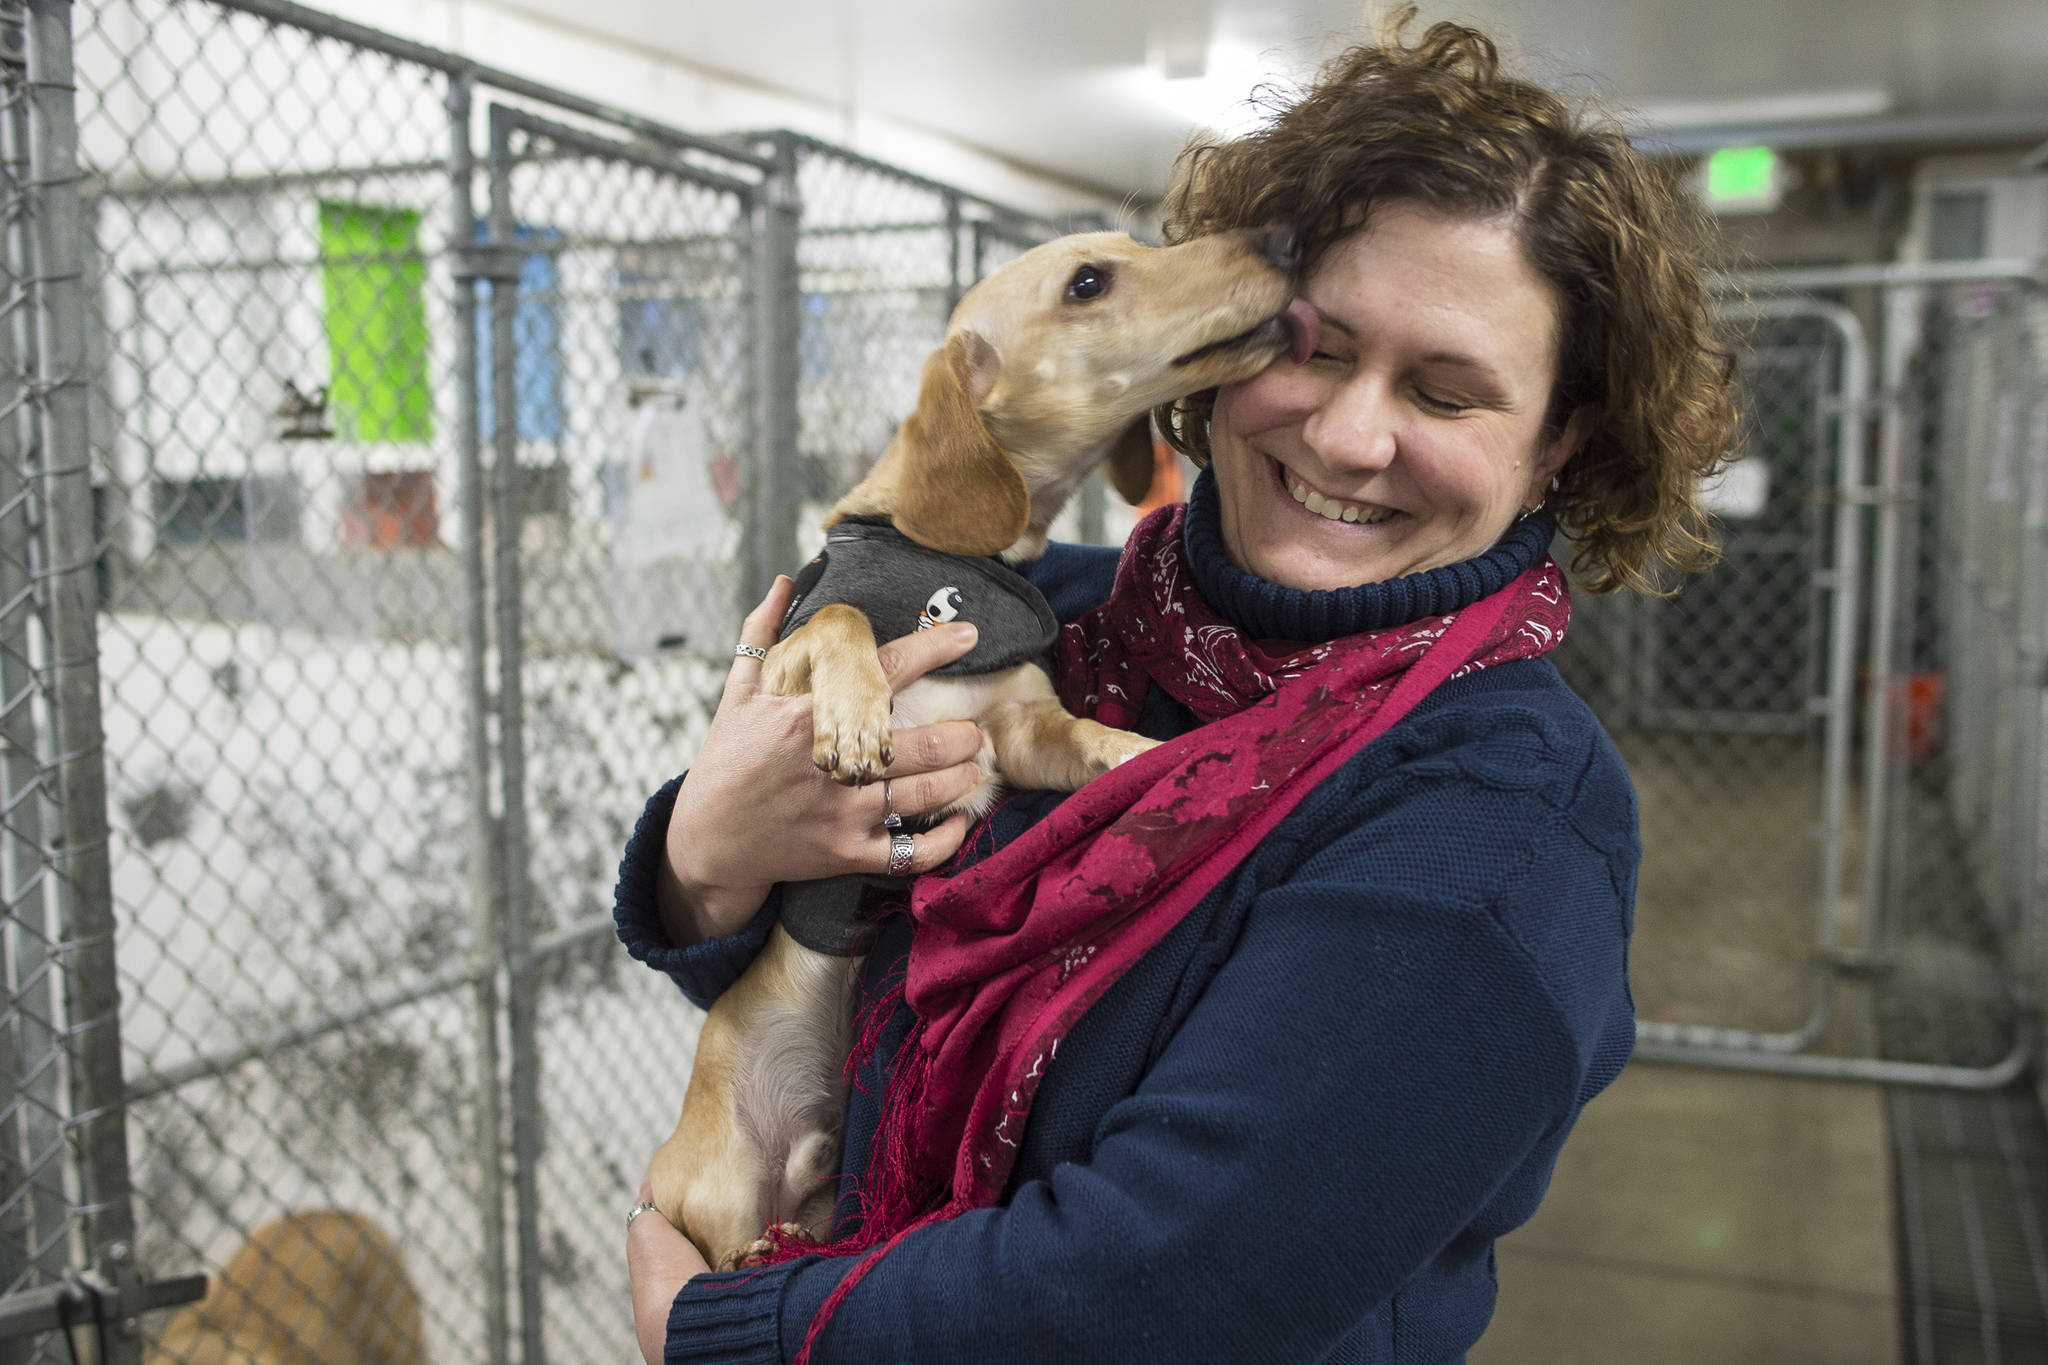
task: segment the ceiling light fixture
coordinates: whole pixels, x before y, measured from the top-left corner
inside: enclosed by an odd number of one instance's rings
[[[1275,55],[1258,53],[1248,48],[1221,42],[1211,45],[1202,75],[1171,77],[1154,64],[1134,69],[1134,81],[1146,96],[1191,123],[1227,137],[1243,136],[1266,123],[1271,114],[1250,102],[1254,89],[1263,83],[1284,82],[1289,75]],[[1185,61],[1176,64],[1179,70],[1188,70],[1193,64]]]
[[[1876,116],[1890,112],[1893,104],[1889,92],[1880,88],[1854,88],[1789,93],[1762,97],[1701,101],[1651,101],[1638,104],[1626,122],[1630,129],[1656,131],[1754,124],[1797,124]]]

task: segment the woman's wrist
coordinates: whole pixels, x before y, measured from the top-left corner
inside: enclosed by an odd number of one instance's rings
[[[773,883],[754,887],[729,887],[687,877],[680,867],[677,851],[672,845],[666,849],[657,873],[657,908],[662,925],[673,947],[687,947],[699,942],[728,937],[743,930],[768,897]]]
[[[663,929],[674,947],[688,947],[703,941],[728,937],[744,928],[772,891],[773,879],[758,884],[736,883],[715,866],[706,867],[706,855],[729,851],[730,834],[698,814],[707,794],[692,786],[693,772],[685,774],[669,811],[656,872],[656,906]],[[710,809],[717,809],[715,796]]]

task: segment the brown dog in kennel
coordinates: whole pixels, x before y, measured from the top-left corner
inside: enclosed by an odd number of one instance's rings
[[[422,1304],[397,1248],[383,1231],[363,1215],[332,1208],[293,1212],[258,1226],[212,1278],[206,1298],[177,1312],[145,1354],[145,1365],[425,1365]]]

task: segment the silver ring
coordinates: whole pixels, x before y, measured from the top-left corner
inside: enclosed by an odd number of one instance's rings
[[[769,651],[766,649],[748,644],[742,643],[735,646],[734,653],[736,657],[747,657],[763,661]]]
[[[885,805],[885,815],[881,823],[883,828],[893,832],[901,829],[903,822],[902,817],[895,812],[889,779],[885,777],[882,781],[882,789]]]
[[[626,1227],[630,1231],[633,1220],[643,1213],[656,1210],[658,1206],[649,1201],[642,1201],[634,1205],[628,1212],[626,1216]]]
[[[888,871],[891,876],[903,876],[908,872],[914,855],[914,840],[911,834],[899,831],[891,834],[889,867]]]

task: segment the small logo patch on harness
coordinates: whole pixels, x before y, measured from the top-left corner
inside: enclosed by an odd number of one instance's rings
[[[961,590],[953,586],[945,586],[933,592],[927,603],[919,612],[917,630],[923,631],[936,625],[952,621],[959,616],[963,600]]]

